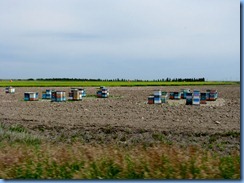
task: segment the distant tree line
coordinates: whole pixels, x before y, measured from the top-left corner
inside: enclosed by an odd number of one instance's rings
[[[36,80],[37,81],[113,81],[132,82],[152,82],[150,81],[159,82],[204,82],[205,80],[205,78],[172,78],[166,77],[168,78],[162,79],[147,80],[135,79],[132,80],[128,79],[118,79],[120,78],[112,79],[93,79],[69,78],[38,78],[36,79],[30,78],[26,80],[32,81]],[[17,79],[20,80],[22,79]]]

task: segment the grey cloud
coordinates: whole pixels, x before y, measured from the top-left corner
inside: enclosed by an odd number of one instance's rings
[[[7,61],[12,62],[11,66],[17,79],[22,70],[26,70],[22,75],[29,73],[28,77],[55,75],[61,77],[63,73],[69,76],[80,77],[79,73],[83,73],[82,77],[138,78],[149,79],[167,77],[197,77],[197,74],[213,80],[223,78],[223,71],[233,78],[239,78],[240,72],[240,6],[239,1],[227,0],[175,0],[89,0],[26,0],[20,1],[16,0],[0,1],[0,64],[7,64]],[[1,70],[0,79],[9,73]]]
[[[36,38],[38,39],[38,38],[42,39],[43,38],[52,38],[57,39],[63,41],[77,41],[88,40],[97,39],[101,37],[102,36],[91,34],[87,34],[76,32],[65,32],[43,31],[33,31],[35,32],[30,32],[20,35],[20,36]]]

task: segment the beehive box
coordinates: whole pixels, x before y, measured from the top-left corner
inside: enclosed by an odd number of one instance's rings
[[[161,99],[162,98],[158,96],[154,96],[154,104],[161,104],[162,103]]]
[[[174,92],[170,92],[170,96],[169,97],[170,99],[174,99]]]
[[[44,92],[42,92],[42,99],[51,99],[51,93],[53,90],[48,89]]]
[[[155,90],[154,92],[154,96],[161,96],[162,94],[163,93],[159,90]]]
[[[5,89],[5,93],[7,93],[14,94],[15,92],[15,88],[14,88],[10,86],[11,87],[6,87]]]
[[[51,96],[51,101],[54,102],[65,102],[66,100],[65,91],[52,91]]]
[[[99,87],[101,88],[96,92],[98,93],[96,93],[98,98],[107,98],[109,95],[109,89],[106,89],[108,88],[101,86],[103,87]]]
[[[38,101],[38,93],[36,92],[25,92],[24,95],[24,100],[27,101]]]
[[[192,102],[193,105],[200,105],[200,97],[193,97]]]
[[[181,92],[174,92],[174,99],[179,100],[181,99]]]
[[[162,93],[161,99],[162,103],[167,103],[168,99],[169,99],[168,92],[164,91]]]
[[[161,99],[162,104],[163,103],[167,103],[168,101],[168,97],[166,96],[162,96]]]
[[[69,92],[69,98],[67,99],[72,100],[77,100],[75,101],[79,100],[82,100],[82,90],[77,88],[71,88],[71,92]]]
[[[194,90],[193,93],[192,104],[195,105],[200,105],[200,91],[198,90]]]
[[[187,93],[186,96],[186,105],[192,105],[192,93]]]
[[[181,89],[181,99],[186,99],[186,94],[189,93],[190,93],[190,89]]]
[[[200,96],[200,104],[206,104],[206,93],[201,93]]]
[[[164,91],[162,92],[162,96],[168,96],[168,92]]]
[[[193,93],[193,97],[199,97],[200,99],[200,91],[198,90],[194,90]]]
[[[71,88],[71,92],[74,90],[79,90],[81,93],[83,98],[84,97],[86,96],[86,90],[83,88]]]
[[[215,101],[217,99],[218,95],[218,94],[217,90],[210,90],[209,95],[209,100],[211,101]]]
[[[154,96],[149,96],[148,99],[148,104],[154,104]]]

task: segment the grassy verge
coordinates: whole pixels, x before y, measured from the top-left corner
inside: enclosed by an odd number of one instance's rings
[[[39,146],[26,146],[22,144],[17,144],[13,145],[3,144],[0,150],[0,178],[7,179],[95,179],[240,179],[240,154],[234,153],[230,156],[221,157],[203,150],[192,147],[183,149],[170,145],[160,145],[149,147],[138,146],[129,148],[125,148],[114,146],[103,146],[99,145],[93,146],[78,143],[71,145],[55,145],[46,143]]]
[[[50,141],[39,135],[34,135],[26,128],[20,124],[1,124],[0,129],[0,178],[3,179],[240,179],[240,156],[239,151],[234,151],[226,155],[222,155],[216,152],[207,150],[197,146],[181,146],[171,143],[170,144],[163,141],[164,137],[160,134],[154,133],[152,137],[161,141],[161,143],[150,144],[146,145],[140,144],[136,144],[124,146],[113,144],[94,144],[82,143],[78,140],[71,142],[60,141],[58,142]],[[241,135],[238,133],[230,132],[224,135],[232,137]],[[211,136],[209,140],[216,141],[213,137]]]
[[[240,82],[234,82],[222,81],[216,82],[218,81],[198,82],[151,82],[153,81],[145,82],[122,82],[124,81],[116,82],[118,81],[111,82],[107,82],[103,81],[99,82],[95,81],[15,81],[11,82],[4,80],[0,82],[0,87],[5,87],[9,86],[18,87],[92,87],[107,86],[111,87],[116,86],[131,86],[129,87],[138,86],[181,86],[202,85],[231,85],[240,84]]]
[[[38,135],[34,135],[28,132],[26,128],[19,124],[10,125],[6,125],[0,124],[0,143],[4,141],[6,141],[10,144],[15,143],[19,143],[27,145],[37,145],[41,143],[42,139],[42,137]]]

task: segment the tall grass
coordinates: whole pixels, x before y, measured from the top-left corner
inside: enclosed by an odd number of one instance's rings
[[[180,86],[201,85],[226,85],[239,84],[239,82],[218,81],[196,82],[155,82],[151,81],[147,82],[138,82],[132,81],[134,82],[122,81],[99,81],[49,81],[15,81],[11,82],[4,80],[0,82],[0,87],[12,86],[15,87],[73,87],[77,86],[82,87],[89,87],[110,86],[159,86]]]
[[[71,144],[73,145],[43,143],[39,146],[26,146],[22,144],[9,145],[5,142],[0,149],[0,178],[7,179],[240,179],[240,154],[234,153],[230,156],[221,157],[204,150],[193,147],[182,148],[172,145],[167,145],[163,144],[150,147],[137,146],[133,147],[126,147],[94,145],[86,145],[79,143]]]
[[[40,144],[43,138],[42,137],[38,135],[34,135],[28,132],[26,128],[25,128],[20,124],[7,125],[5,124],[0,124],[0,143],[4,141],[6,141],[9,143],[21,143],[29,145],[36,145]]]

